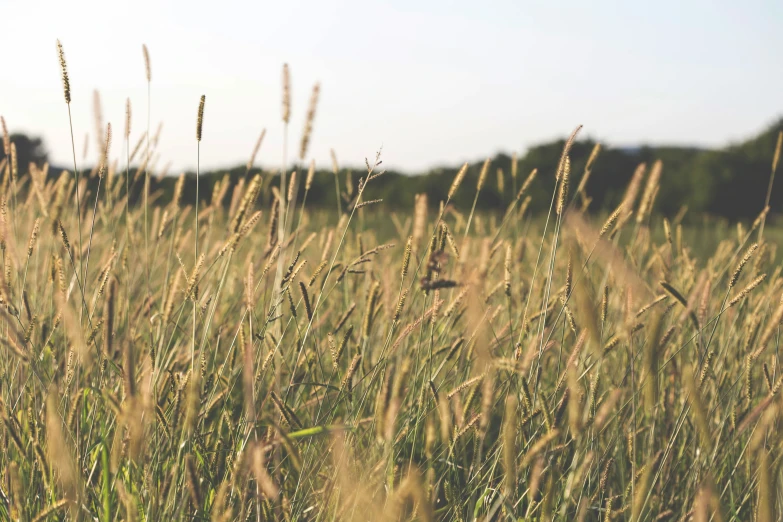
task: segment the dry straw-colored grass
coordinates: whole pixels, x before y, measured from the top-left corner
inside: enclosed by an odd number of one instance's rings
[[[526,211],[533,170],[500,218],[451,206],[468,168],[460,169],[443,203],[417,195],[413,216],[392,215],[398,230],[388,228],[387,213],[362,197],[365,187],[381,174],[378,154],[355,184],[333,156],[336,190],[351,203],[329,211],[305,206],[315,167],[306,163],[320,89],[315,85],[297,158],[286,188],[275,172],[249,177],[264,136],[262,132],[248,162],[248,177],[231,186],[228,176],[192,208],[182,205],[183,176],[170,203],[157,205],[159,194],[145,194],[158,142],[147,131],[132,137],[130,100],[125,107],[124,172],[111,170],[110,134],[102,135],[97,184],[77,169],[52,179],[44,166],[2,165],[0,357],[0,519],[9,520],[255,520],[780,520],[782,509],[779,329],[783,316],[783,282],[774,244],[760,234],[768,209],[745,231],[713,235],[714,252],[691,249],[682,215],[665,218],[655,213],[655,200],[665,164],[637,167],[620,206],[601,220],[590,216],[586,182],[601,147],[596,147],[578,181],[567,152],[579,129],[567,140],[558,171],[537,174],[557,180],[548,216],[531,216]],[[286,132],[292,109],[289,67],[283,69],[283,126]],[[199,147],[209,145],[203,95],[196,115]],[[70,85],[62,45],[57,44],[67,104],[71,108]],[[128,205],[128,192],[145,190],[141,206]],[[3,121],[4,151],[13,159],[13,146]],[[488,162],[481,171],[476,193],[486,184]],[[151,83],[149,53],[144,46],[146,80]],[[304,176],[305,204],[296,194]],[[770,151],[774,174],[780,151]]]

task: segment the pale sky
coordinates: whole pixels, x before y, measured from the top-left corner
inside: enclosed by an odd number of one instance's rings
[[[312,84],[321,81],[321,95],[310,154],[320,166],[329,167],[329,148],[334,148],[342,164],[359,165],[382,145],[384,165],[414,172],[438,165],[478,160],[499,151],[523,153],[528,146],[568,134],[577,124],[585,124],[585,134],[618,146],[644,143],[719,146],[751,136],[783,114],[783,30],[783,3],[778,1],[470,1],[459,0],[192,1],[2,0],[0,110],[11,129],[43,137],[55,164],[67,165],[71,162],[67,114],[60,82],[55,43],[58,37],[64,45],[71,78],[75,132],[79,157],[86,132],[90,132],[91,158],[96,155],[92,107],[93,89],[100,91],[105,119],[116,129],[113,156],[119,156],[126,96],[133,102],[133,142],[146,127],[146,85],[141,47],[146,42],[152,61],[152,129],[162,120],[161,163],[172,162],[173,172],[196,166],[195,124],[199,95],[207,95],[201,154],[202,169],[245,164],[262,127],[268,130],[258,161],[267,166],[279,165],[282,155],[281,68],[284,61],[290,64],[293,88],[291,154],[296,153]]]

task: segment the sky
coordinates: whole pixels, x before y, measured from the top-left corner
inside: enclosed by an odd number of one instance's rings
[[[207,96],[200,159],[202,170],[245,164],[262,129],[267,131],[257,162],[271,168],[282,163],[284,128],[281,119],[281,67],[288,62],[292,81],[292,113],[289,131],[289,162],[296,155],[312,86],[320,81],[321,92],[308,159],[329,168],[332,148],[343,165],[360,165],[382,147],[384,166],[412,172],[481,159],[500,151],[523,153],[530,146],[567,135],[577,124],[584,124],[584,134],[611,145],[666,144],[721,146],[752,136],[783,115],[783,69],[778,56],[783,48],[783,3],[776,1],[558,1],[371,0],[193,1],[0,0],[4,22],[0,37],[4,60],[0,77],[0,111],[11,130],[42,137],[55,165],[71,163],[71,141],[56,52],[58,37],[64,46],[71,78],[73,122],[78,157],[89,132],[89,158],[97,157],[92,92],[100,91],[104,120],[112,123],[116,134],[111,156],[121,157],[126,97],[133,103],[132,144],[147,127],[147,89],[141,44],[149,47],[152,65],[150,116],[153,131],[162,120],[161,164],[171,162],[171,172],[196,168],[196,116],[200,94]]]

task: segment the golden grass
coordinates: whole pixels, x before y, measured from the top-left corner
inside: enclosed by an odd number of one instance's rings
[[[0,518],[14,520],[94,519],[113,520],[778,520],[783,510],[779,488],[782,457],[779,330],[783,317],[783,276],[776,260],[776,244],[759,236],[769,206],[746,231],[713,233],[714,251],[692,249],[682,215],[664,218],[655,213],[655,199],[665,164],[637,168],[620,207],[599,220],[582,212],[590,198],[584,189],[600,147],[595,148],[578,184],[567,153],[581,126],[567,140],[557,172],[539,174],[557,179],[548,216],[529,216],[526,192],[537,171],[531,172],[517,192],[517,165],[510,172],[516,195],[500,218],[451,205],[467,170],[459,170],[443,203],[418,194],[413,216],[392,215],[363,198],[364,188],[381,174],[379,153],[355,185],[333,156],[336,191],[350,203],[329,211],[307,208],[296,193],[305,168],[305,202],[316,168],[306,162],[320,86],[312,94],[298,157],[287,188],[273,172],[249,177],[265,132],[261,133],[247,165],[248,176],[232,186],[227,176],[193,208],[182,204],[186,178],[179,178],[172,201],[157,205],[160,194],[145,194],[157,143],[146,130],[131,153],[131,107],[127,101],[125,130],[126,180],[110,174],[110,127],[102,139],[101,165],[91,174],[47,177],[48,167],[16,165],[13,145],[2,120],[6,155],[0,217],[0,417]],[[291,111],[290,74],[283,68],[283,124],[286,131]],[[67,104],[70,90],[62,46],[57,42]],[[127,194],[144,189],[144,205],[130,206]],[[202,143],[204,96],[197,112],[197,141]],[[139,165],[131,164],[145,139],[148,147]],[[144,46],[146,78],[150,83],[149,53]],[[486,162],[475,192],[486,182]]]

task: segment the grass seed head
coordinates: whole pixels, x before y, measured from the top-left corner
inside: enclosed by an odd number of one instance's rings
[[[67,105],[71,103],[71,91],[69,78],[65,56],[64,52],[63,47],[59,39],[57,41],[57,48],[63,86],[64,92],[64,97]]]
[[[203,122],[205,99],[205,95],[201,95],[197,114],[196,137],[199,143],[202,139]]]

